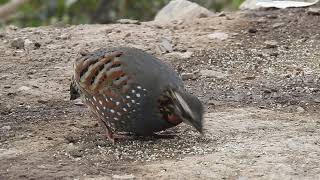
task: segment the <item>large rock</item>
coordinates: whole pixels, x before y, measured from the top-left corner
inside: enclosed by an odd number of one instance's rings
[[[203,7],[202,7],[195,3],[185,0],[172,0],[164,7],[158,12],[154,20],[157,21],[165,22],[169,22],[173,20],[189,20],[197,18],[212,16],[214,13],[210,11]]]
[[[261,7],[268,8],[272,7],[275,8],[279,8],[284,9],[282,8],[301,7],[306,7],[314,5],[318,3],[320,1],[318,0],[246,0],[240,5],[239,9],[243,10],[250,9],[257,9]]]

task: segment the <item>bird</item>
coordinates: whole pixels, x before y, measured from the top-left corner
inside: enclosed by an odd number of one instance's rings
[[[131,47],[110,47],[108,48],[102,48],[86,54],[78,58],[74,61],[70,87],[70,100],[80,98],[89,108],[105,129],[107,138],[114,143],[118,136],[121,137],[121,133],[126,133],[138,136],[151,136],[159,132],[178,125],[183,122],[192,126],[203,135],[203,106],[200,100],[194,95],[187,91],[182,80],[176,71],[158,58],[142,50]]]

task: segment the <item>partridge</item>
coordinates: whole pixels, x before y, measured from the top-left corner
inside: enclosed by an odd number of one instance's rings
[[[153,56],[139,49],[126,47],[118,47],[116,48],[110,48],[100,49],[76,59],[74,63],[74,71],[70,87],[71,100],[80,97],[98,119],[105,128],[107,137],[114,142],[115,135],[122,133],[128,133],[140,136],[147,136],[152,135],[156,132],[164,130],[184,122],[192,126],[202,134],[203,106],[197,97],[187,92],[181,79],[175,71],[160,60]]]

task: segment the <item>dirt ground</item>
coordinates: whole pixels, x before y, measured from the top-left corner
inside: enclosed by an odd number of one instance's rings
[[[304,9],[275,10],[271,9],[265,11],[229,13],[215,17],[197,19],[191,22],[176,22],[169,24],[161,24],[153,22],[144,22],[140,24],[84,25],[74,26],[58,25],[47,27],[17,29],[11,26],[0,32],[0,179],[90,179],[94,180],[111,179],[247,179],[320,179],[320,16],[311,15]],[[201,136],[186,124],[167,131],[176,135],[169,139],[158,139],[148,138],[123,141],[113,145],[105,139],[100,128],[85,107],[69,100],[69,86],[73,60],[81,53],[107,46],[132,46],[148,51],[173,66],[184,77],[187,88],[198,96],[206,107],[205,124],[205,135]],[[158,47],[164,44],[169,52],[161,53]],[[18,42],[22,40],[27,45],[23,48]],[[222,37],[215,32],[223,32]]]

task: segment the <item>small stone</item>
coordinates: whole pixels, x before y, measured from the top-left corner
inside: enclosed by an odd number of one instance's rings
[[[81,48],[79,52],[79,53],[81,56],[85,56],[90,53],[89,52],[87,49],[83,48]]]
[[[316,103],[320,103],[320,98],[316,98],[312,100],[315,102]]]
[[[200,73],[200,75],[208,78],[212,78],[225,79],[228,75],[222,72],[217,71],[213,70],[201,70]]]
[[[279,54],[279,52],[273,51],[271,53],[270,51],[270,56],[275,56],[276,58]]]
[[[37,100],[38,103],[43,104],[49,103],[48,102],[48,100],[42,100],[41,99]]]
[[[209,39],[213,39],[224,40],[228,38],[228,34],[227,34],[223,32],[217,32],[210,34],[207,36]]]
[[[217,16],[219,17],[223,17],[227,15],[222,11],[223,12],[218,13]]]
[[[127,33],[123,36],[126,37],[132,36],[131,35],[131,33]]]
[[[22,87],[18,88],[18,91],[28,91],[32,88],[25,86],[20,86]]]
[[[113,29],[107,29],[106,28],[105,33],[108,34],[112,33]]]
[[[0,38],[4,38],[6,35],[4,32],[0,32]]]
[[[162,40],[158,47],[159,47],[159,48],[162,53],[166,53],[174,51],[173,50],[172,44],[168,41],[170,40],[164,39],[162,39]]]
[[[9,25],[8,28],[8,29],[13,30],[18,30],[18,27],[13,25]]]
[[[7,125],[5,126],[4,126],[0,129],[8,131],[11,130],[11,126]]]
[[[79,106],[84,106],[84,103],[80,100],[82,99],[75,99],[74,101],[74,105]]]
[[[280,27],[284,25],[284,23],[276,23],[272,25],[272,28],[276,28]]]
[[[24,49],[24,40],[20,38],[16,38],[18,39],[14,39],[11,43],[11,47],[18,49]]]
[[[27,38],[24,42],[24,48],[30,50],[32,50],[40,48],[41,44],[40,44],[36,42],[34,42],[28,39]]]
[[[272,19],[277,19],[278,17],[278,16],[274,14],[270,14],[266,16],[267,18]]]
[[[142,23],[137,20],[127,19],[120,19],[116,21],[118,22],[116,23],[125,24],[135,24],[139,25]]]
[[[114,179],[127,180],[131,180],[137,178],[133,175],[132,174],[128,175],[113,175],[112,178]]]
[[[307,14],[312,15],[314,15],[319,16],[320,14],[320,8],[310,8],[307,10]]]
[[[59,39],[66,40],[71,39],[71,35],[69,34],[62,34],[62,35],[57,38]]]
[[[256,33],[258,30],[255,28],[249,28],[248,31],[250,33]]]
[[[278,46],[278,42],[273,40],[269,40],[271,41],[265,41],[264,43],[266,46],[266,48],[276,48]]]
[[[305,109],[299,106],[298,108],[297,106],[297,112],[301,113],[306,111],[305,110]]]
[[[182,80],[186,80],[193,79],[194,75],[193,73],[182,73],[181,76]]]

